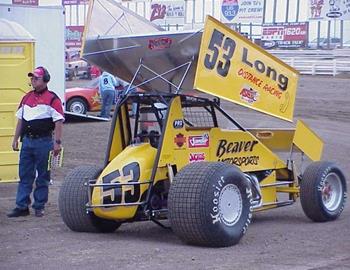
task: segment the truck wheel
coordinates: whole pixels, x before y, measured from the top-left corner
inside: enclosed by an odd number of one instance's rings
[[[170,224],[175,234],[183,241],[195,245],[221,247],[237,244],[246,231],[248,226],[251,222],[252,212],[251,204],[252,196],[250,185],[242,172],[236,167],[229,164],[217,162],[201,162],[189,164],[185,167],[175,176],[170,188],[168,203]]]
[[[300,188],[300,197],[303,210],[307,217],[316,222],[323,222],[337,219],[340,215],[344,208],[346,197],[346,181],[343,173],[333,162],[313,162],[307,167],[302,177]]]
[[[62,186],[60,189],[58,198],[59,210],[62,218],[64,222],[71,230],[79,232],[97,232],[108,233],[113,232],[122,224],[115,221],[103,219],[98,217],[91,212],[87,213],[86,206],[88,202],[88,190],[85,184],[88,180],[96,179],[102,170],[94,166],[79,166],[73,170],[66,176]]]
[[[88,107],[87,102],[83,99],[79,97],[73,97],[75,98],[71,98],[67,103],[67,105],[66,107],[67,111],[80,114],[86,114]]]

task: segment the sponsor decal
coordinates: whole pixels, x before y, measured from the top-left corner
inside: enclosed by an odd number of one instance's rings
[[[250,104],[251,104],[257,101],[259,96],[259,93],[252,88],[248,86],[243,86],[245,87],[241,90],[240,95],[241,100],[246,102]]]
[[[281,99],[282,95],[282,91],[278,89],[267,83],[266,83],[262,80],[250,72],[242,68],[240,68],[237,74],[244,79],[250,83],[251,83],[260,88],[269,94],[279,99]],[[247,87],[248,89],[251,87]]]
[[[162,38],[150,39],[149,41],[148,48],[151,50],[161,50],[165,49],[170,48],[171,44],[172,44],[172,40],[171,38],[163,37]]]
[[[180,129],[184,127],[184,121],[181,119],[177,119],[175,120],[174,120],[173,124],[173,128],[178,129]]]
[[[190,163],[196,162],[200,162],[205,160],[205,153],[190,153],[189,160]]]
[[[206,133],[202,135],[190,136],[189,135],[188,143],[188,147],[191,148],[209,147],[209,135],[210,134]]]
[[[263,74],[268,78],[269,78],[276,82],[279,88],[283,91],[287,90],[288,86],[288,82],[289,80],[287,76],[282,73],[278,74],[278,71],[274,68],[273,67],[266,64],[261,60],[259,59],[251,59],[248,54],[249,54],[249,50],[247,48],[243,47],[242,56],[242,63],[256,70],[258,73]]]
[[[236,165],[237,166],[257,165],[258,165],[259,161],[259,156],[252,155],[254,156],[235,157],[231,157],[227,158],[218,159],[218,161]]]
[[[175,144],[180,148],[186,143],[186,137],[182,134],[180,133],[176,135],[174,139]]]
[[[98,93],[97,91],[94,96],[91,97],[91,102],[94,106],[96,104],[100,104],[101,102],[101,98],[99,94]]]
[[[237,165],[237,166],[258,165],[259,160],[259,156],[254,155],[250,155],[237,157],[223,157],[225,153],[226,154],[235,154],[247,152],[252,152],[254,148],[258,143],[259,142],[255,140],[251,141],[227,142],[229,141],[223,139],[219,141],[219,144],[217,149],[216,156],[218,157],[218,161],[224,162]]]
[[[250,141],[228,142],[227,140],[223,139],[219,140],[219,144],[217,149],[216,156],[219,158],[223,156],[225,154],[231,154],[245,152],[252,152],[254,148],[258,143],[256,140]]]

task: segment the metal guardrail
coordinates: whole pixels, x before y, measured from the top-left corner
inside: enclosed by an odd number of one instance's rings
[[[314,75],[330,75],[334,76],[342,74],[348,74],[350,77],[350,49],[336,49],[332,50],[272,50],[268,52],[270,52],[291,66],[298,70],[301,74]]]

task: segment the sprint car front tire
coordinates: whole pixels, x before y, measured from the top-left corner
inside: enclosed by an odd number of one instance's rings
[[[334,163],[321,161],[311,163],[306,169],[302,177],[300,188],[300,197],[303,210],[307,217],[316,222],[323,222],[337,219],[343,211],[346,199],[346,190],[347,190],[345,177],[341,170]]]
[[[89,180],[96,179],[101,172],[101,169],[95,166],[79,166],[71,171],[66,177],[61,188],[60,188],[58,201],[60,214],[64,222],[72,231],[81,232],[95,232],[110,233],[115,231],[121,224],[121,223],[111,220],[103,219],[98,217],[92,212],[87,213],[86,206],[88,202],[88,189],[86,183]]]
[[[176,235],[182,240],[189,244],[204,246],[221,247],[234,245],[238,243],[244,234],[251,220],[252,214],[251,202],[252,196],[249,183],[242,172],[236,167],[229,164],[218,162],[201,162],[190,164],[186,166],[175,176],[170,188],[168,201],[169,217],[171,227]]]

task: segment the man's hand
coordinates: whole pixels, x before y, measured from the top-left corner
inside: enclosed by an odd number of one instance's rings
[[[54,156],[56,156],[60,153],[61,149],[61,144],[59,144],[56,142],[54,142],[54,150],[53,148],[54,152]]]
[[[18,144],[18,140],[13,140],[12,145],[12,149],[15,151],[19,151]]]

